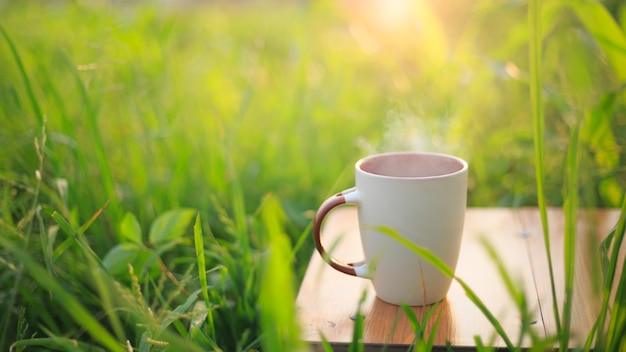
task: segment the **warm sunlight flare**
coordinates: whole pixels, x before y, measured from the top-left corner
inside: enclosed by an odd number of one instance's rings
[[[411,0],[366,0],[362,1],[354,0],[344,0],[345,10],[357,19],[367,24],[373,31],[392,34],[410,27],[416,28],[416,2]]]
[[[414,7],[411,0],[390,0],[386,1],[380,0],[373,0],[371,7],[371,14],[373,22],[376,26],[385,31],[390,32],[408,25],[415,24],[414,11]]]
[[[446,18],[445,11],[435,7],[432,2],[424,0],[366,0],[362,1],[352,0],[343,0],[343,8],[350,21],[349,31],[363,52],[369,55],[385,52],[400,57],[407,54],[411,57],[436,62],[442,62],[446,57],[449,45],[443,25]]]

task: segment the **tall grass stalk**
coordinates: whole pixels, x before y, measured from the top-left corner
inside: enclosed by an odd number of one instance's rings
[[[301,339],[299,325],[297,318],[295,302],[296,298],[293,271],[289,264],[291,257],[290,244],[283,227],[285,216],[278,199],[269,194],[264,200],[261,212],[261,216],[267,235],[267,252],[264,257],[263,270],[259,295],[259,305],[261,313],[261,322],[263,327],[262,344],[266,351],[304,351],[304,344]]]
[[[564,207],[565,224],[564,243],[564,264],[563,262],[565,281],[565,299],[563,305],[561,324],[562,329],[560,337],[560,351],[567,351],[569,348],[571,321],[574,290],[574,286],[576,262],[576,246],[579,193],[579,123],[577,120],[572,128],[569,143],[565,171],[565,185],[566,191]]]
[[[602,289],[602,301],[598,318],[593,330],[588,340],[592,340],[593,333],[595,332],[595,346],[597,351],[612,351],[607,347],[615,344],[615,340],[619,341],[624,334],[615,334],[615,330],[611,331],[610,326],[617,326],[615,322],[609,324],[609,328],[606,327],[607,318],[610,320],[616,320],[614,314],[617,310],[611,308],[611,298],[616,278],[616,273],[625,232],[626,230],[626,195],[624,195],[619,219],[613,234],[604,241],[608,241],[607,247],[612,247],[610,257],[607,263],[604,272],[604,283]],[[617,284],[619,288],[619,293],[614,300],[618,302],[619,309],[619,301],[626,299],[626,293],[623,291],[626,284],[622,277]],[[623,262],[622,275],[623,277],[626,267],[626,262]],[[626,322],[622,321],[620,329],[624,329]]]
[[[29,76],[23,63],[23,61],[16,47],[11,38],[6,31],[2,25],[0,25],[0,31],[4,37],[5,41],[10,48],[14,60],[17,65],[27,93],[33,110],[40,126],[44,126],[44,115],[33,90]]]
[[[204,243],[200,215],[198,214],[193,228],[194,234],[194,240],[198,271],[200,285],[207,312],[208,336],[214,341],[216,340],[215,331],[215,324],[213,319],[212,304],[211,300],[209,296],[209,291],[207,281],[207,275],[206,262],[204,252]]]
[[[503,260],[498,254],[494,246],[489,242],[487,238],[482,238],[481,243],[493,263],[497,268],[501,278],[505,285],[507,291],[519,311],[521,323],[517,342],[515,346],[522,346],[525,338],[530,337],[532,342],[540,346],[543,342],[531,328],[533,318],[529,306],[528,300],[525,293],[521,288],[521,287],[508,272]]]
[[[423,351],[429,351],[433,350],[435,338],[437,334],[440,322],[441,312],[435,314],[439,305],[439,301],[426,309],[426,311],[421,322],[419,320],[417,316],[411,307],[406,305],[402,305],[401,309],[408,319],[415,335],[411,344],[411,348],[409,350],[422,352]],[[428,323],[432,318],[434,321],[431,328],[430,335],[426,335],[425,332]]]
[[[535,168],[537,192],[537,202],[540,212],[544,242],[548,264],[548,269],[550,278],[552,298],[552,306],[556,324],[557,332],[560,333],[561,327],[559,310],[557,299],[550,241],[545,191],[545,163],[544,159],[545,151],[545,122],[543,101],[542,56],[543,33],[541,24],[542,6],[542,0],[529,0],[528,7],[528,17],[530,82],[530,93],[531,113],[533,118],[534,134]]]
[[[611,279],[614,283],[617,278],[617,286],[613,300],[613,306],[610,312],[611,316],[606,337],[606,350],[611,351],[624,350],[626,346],[626,260],[622,260],[621,276],[618,278],[616,277]],[[614,239],[612,260],[614,260],[613,266],[616,266],[620,256],[620,251],[623,254],[622,244],[626,230],[626,196],[625,194],[620,219],[616,227],[616,236]],[[602,324],[598,326],[604,327]],[[613,285],[608,286],[613,288]],[[600,348],[605,347],[601,345]]]

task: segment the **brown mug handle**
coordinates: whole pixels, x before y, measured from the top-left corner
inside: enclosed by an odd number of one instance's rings
[[[348,203],[358,204],[359,200],[359,193],[355,188],[351,188],[334,195],[325,200],[319,208],[316,214],[313,225],[313,235],[316,248],[326,263],[327,263],[333,268],[341,272],[352,276],[367,277],[368,275],[368,271],[367,264],[363,261],[345,264],[328,254],[321,241],[321,230],[324,219],[329,214],[331,210],[340,205]]]

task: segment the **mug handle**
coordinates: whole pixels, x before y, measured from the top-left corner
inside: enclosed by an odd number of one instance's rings
[[[325,200],[319,208],[316,214],[313,225],[313,235],[316,248],[326,263],[327,263],[333,268],[341,272],[352,276],[365,277],[369,277],[368,267],[364,260],[347,264],[340,261],[328,254],[321,241],[321,230],[323,222],[326,216],[337,206],[349,203],[358,204],[360,200],[359,191],[355,188],[350,188],[334,195]]]

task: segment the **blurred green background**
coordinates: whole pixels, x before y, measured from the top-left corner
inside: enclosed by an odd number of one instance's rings
[[[73,225],[85,224],[106,203],[106,208],[87,230],[89,245],[100,257],[125,240],[119,229],[127,214],[133,214],[141,228],[147,229],[161,213],[178,208],[195,208],[216,238],[229,238],[232,223],[250,223],[249,237],[253,247],[263,248],[264,232],[253,225],[268,194],[281,202],[284,229],[295,249],[296,283],[312,251],[306,232],[316,208],[328,195],[351,186],[353,162],[366,154],[392,150],[417,150],[453,153],[470,162],[469,207],[536,205],[533,130],[529,98],[526,2],[510,0],[402,1],[134,1],[0,1],[0,162],[0,213],[3,232],[21,232],[33,215],[33,199],[51,206]],[[626,133],[623,69],[603,51],[589,24],[584,23],[560,1],[551,0],[544,7],[544,96],[546,104],[546,191],[549,206],[562,206],[563,169],[571,125],[582,120],[582,206],[615,207],[623,194]],[[624,29],[626,9],[619,1],[605,1],[605,8]],[[177,248],[167,265],[189,254],[189,249]],[[4,285],[14,278],[6,273]]]

